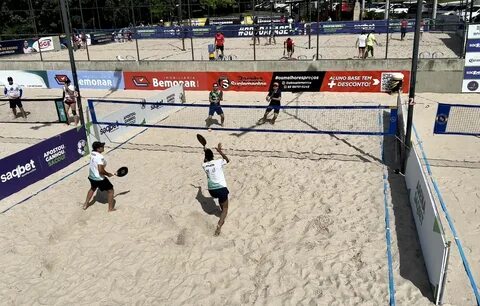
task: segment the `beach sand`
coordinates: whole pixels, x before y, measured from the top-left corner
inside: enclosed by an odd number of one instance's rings
[[[221,141],[231,161],[225,170],[230,192],[229,214],[220,237],[212,237],[217,221],[217,207],[206,189],[206,179],[201,166],[203,155],[194,132],[150,128],[107,156],[109,170],[128,164],[130,172],[126,178],[114,178],[118,211],[108,214],[104,194],[100,194],[96,203],[86,211],[80,209],[88,189],[87,168],[83,169],[0,216],[0,270],[3,276],[0,282],[0,294],[7,305],[33,304],[70,305],[74,304],[103,305],[123,304],[190,305],[294,305],[387,305],[389,300],[388,265],[386,252],[383,172],[387,171],[387,202],[392,235],[393,275],[396,289],[395,296],[398,305],[428,305],[431,294],[402,176],[392,173],[397,164],[391,139],[375,136],[306,135],[212,132],[202,132],[211,147]],[[296,103],[302,105],[396,105],[396,98],[383,94],[284,93],[283,104]],[[457,297],[468,297],[471,292],[469,285],[453,287],[466,277],[452,255],[445,301],[449,305],[467,305]],[[2,201],[0,208],[10,206],[85,164],[88,159],[84,159]],[[264,99],[265,93],[225,93],[225,103],[255,103]],[[206,103],[206,93],[187,92],[187,101]],[[16,135],[17,124],[3,124],[1,136]],[[46,129],[36,129],[28,136],[49,137]],[[416,119],[431,122],[430,115],[419,111]],[[386,169],[382,162],[382,145],[385,149]],[[135,92],[127,91],[114,94],[136,96]],[[478,249],[478,242],[470,240],[469,247]],[[93,92],[89,95],[104,96],[105,92]],[[457,223],[464,223],[460,215]]]
[[[138,44],[138,54],[136,41],[121,43],[113,43],[102,45],[93,45],[88,47],[88,55],[85,49],[74,52],[75,60],[110,60],[115,61],[119,59],[136,60],[139,54],[141,60],[164,60],[168,61],[183,60],[192,60],[192,43],[189,38],[184,40],[185,51],[181,39],[139,39]],[[268,45],[266,37],[261,37],[260,44],[256,44],[254,49],[252,38],[225,38],[225,55],[236,60],[253,60],[255,55],[255,60],[278,60],[285,56],[283,43],[288,36],[276,37],[276,44]],[[462,51],[462,40],[454,34],[436,32],[438,33],[424,33],[419,47],[420,57],[431,58],[458,58]],[[319,40],[319,59],[351,59],[358,56],[358,50],[355,46],[358,35],[348,34],[340,35],[320,35]],[[413,45],[413,33],[408,33],[405,40],[400,41],[400,33],[392,33],[388,43],[388,58],[411,58]],[[311,36],[310,43],[307,35],[293,37],[296,45],[294,57],[311,61],[316,54],[317,41],[316,36]],[[214,43],[214,37],[210,38],[194,38],[193,43],[194,56],[195,60],[209,60],[208,51],[208,45]],[[385,59],[387,44],[386,34],[375,34],[379,45],[375,47],[375,58]],[[61,60],[68,61],[68,54],[67,49],[55,52],[46,52],[42,53],[43,60],[49,61],[54,60]],[[9,57],[2,57],[2,59],[29,60],[40,60],[40,54],[22,54]]]

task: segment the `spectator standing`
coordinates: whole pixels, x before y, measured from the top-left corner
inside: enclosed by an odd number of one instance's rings
[[[358,37],[356,43],[356,47],[358,47],[358,58],[364,59],[365,57],[365,52],[366,46],[367,36],[364,30],[363,29],[361,33]]]
[[[271,46],[272,42],[273,39],[273,43],[276,44],[276,40],[275,36],[276,36],[275,30],[275,26],[273,22],[271,22],[270,27],[269,43]]]
[[[407,31],[408,22],[405,18],[401,20],[400,24],[401,36],[401,40],[403,41],[406,35]]]
[[[286,48],[288,58],[292,58],[294,51],[295,42],[289,36],[284,42],[284,56],[285,54],[285,50]]]
[[[420,26],[420,38],[421,40],[423,35],[425,23],[423,19],[421,19]]]
[[[214,40],[216,53],[216,58],[218,58],[218,55],[220,49],[221,55],[222,60],[224,56],[224,43],[225,39],[223,33],[218,31],[215,36],[215,42]]]
[[[373,29],[367,36],[366,43],[366,51],[364,55],[364,59],[368,57],[368,53],[370,52],[372,57],[374,57],[374,45],[375,43],[378,47],[378,43],[374,34],[374,33]]]

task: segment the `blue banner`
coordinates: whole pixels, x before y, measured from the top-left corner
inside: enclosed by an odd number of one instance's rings
[[[0,56],[5,56],[15,54],[26,54],[36,52],[36,51],[33,47],[33,45],[36,40],[32,39],[21,39],[17,40],[0,41]]]
[[[480,67],[465,67],[464,70],[464,79],[480,79]]]
[[[466,51],[469,52],[480,52],[480,39],[468,39],[467,42],[466,47]]]
[[[81,127],[80,129],[75,128],[61,134],[45,140],[28,148],[18,152],[0,160],[0,200],[9,196],[36,182],[45,178],[78,160],[86,154],[87,145],[85,128]]]
[[[225,37],[252,37],[255,28],[258,28],[259,36],[269,36],[272,26],[268,23],[254,25],[222,25],[196,26],[192,27],[188,26],[182,27],[177,26],[173,27],[147,27],[137,28],[133,38],[144,39],[171,38],[189,38],[193,36],[195,38],[213,38],[216,32],[219,31],[223,33]],[[277,36],[298,35],[307,35],[309,27],[312,35],[316,35],[318,29],[320,35],[333,34],[359,34],[363,31],[369,32],[374,31],[377,33],[387,33],[387,20],[367,20],[365,21],[350,21],[328,22],[321,22],[318,28],[317,23],[295,23],[291,24],[285,23],[275,23],[273,27]],[[390,20],[389,27],[391,32],[400,32],[400,20]],[[414,32],[414,20],[408,20],[407,32]],[[428,31],[428,22],[424,27],[424,31]]]
[[[123,90],[125,86],[124,85],[124,80],[122,71],[78,71],[77,73],[79,84],[80,89],[96,89],[119,90]],[[47,72],[48,78],[49,88],[62,88],[66,79],[69,78],[71,80],[73,79],[71,71],[63,70],[51,70]]]

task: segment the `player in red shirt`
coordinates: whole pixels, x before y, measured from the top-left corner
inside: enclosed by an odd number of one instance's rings
[[[294,48],[295,44],[293,40],[289,36],[284,42],[284,56],[285,54],[285,47],[287,51],[287,54],[288,58],[292,58],[294,52]]]
[[[217,32],[215,36],[215,42],[216,56],[218,59],[218,52],[220,49],[221,53],[221,58],[225,57],[224,56],[224,44],[225,38],[222,32]]]
[[[400,23],[401,29],[401,40],[404,40],[405,37],[407,32],[408,21],[406,19],[402,19]]]

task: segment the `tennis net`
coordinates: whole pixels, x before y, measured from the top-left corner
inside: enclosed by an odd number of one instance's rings
[[[267,106],[253,105],[221,105],[226,119],[224,126],[220,126],[220,117],[215,115],[211,121],[206,121],[210,105],[206,104],[166,103],[101,100],[89,100],[88,102],[92,123],[99,125],[101,130],[106,134],[113,130],[135,126],[160,128],[181,129],[204,130],[209,129],[223,131],[237,131],[283,133],[345,134],[358,135],[395,135],[397,127],[397,107],[388,106],[282,106],[278,117],[274,124],[270,124],[268,120],[264,123],[260,120],[265,112]],[[108,116],[108,112],[102,111],[100,107],[111,112],[116,109],[114,118]],[[268,117],[272,117],[273,110]],[[157,113],[153,117],[151,113]]]
[[[441,134],[468,135],[476,136],[480,136],[480,105],[447,104],[439,103],[434,127],[434,134]]]

